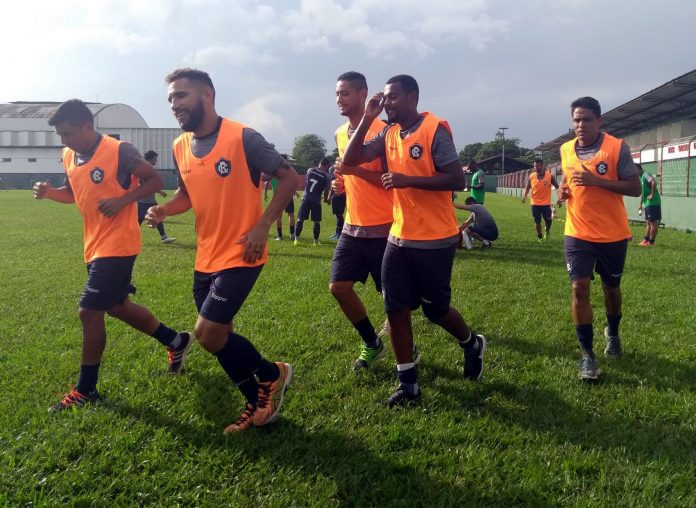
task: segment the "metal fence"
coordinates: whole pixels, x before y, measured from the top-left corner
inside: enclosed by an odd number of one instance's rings
[[[660,193],[665,196],[688,197],[696,197],[696,136],[676,139],[647,144],[632,152],[634,162],[641,163],[643,169],[656,177]],[[525,188],[530,171],[519,171],[519,172],[498,176],[498,186],[508,188]],[[560,184],[561,163],[554,163],[547,166],[551,173],[557,177]]]

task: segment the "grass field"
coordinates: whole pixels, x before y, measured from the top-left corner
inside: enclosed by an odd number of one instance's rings
[[[75,207],[33,200],[27,191],[0,191],[0,302],[0,382],[5,394],[0,400],[0,505],[81,505],[342,506],[696,506],[696,267],[696,236],[662,229],[654,249],[630,245],[624,281],[623,359],[610,363],[599,357],[604,381],[584,386],[576,376],[578,353],[569,311],[569,287],[563,261],[560,221],[555,223],[552,240],[537,243],[528,206],[508,196],[488,195],[487,205],[499,222],[502,238],[489,251],[458,252],[453,275],[453,302],[472,326],[489,338],[484,380],[474,383],[462,381],[462,352],[447,334],[429,323],[419,312],[414,315],[415,336],[423,357],[420,369],[423,402],[408,410],[389,410],[380,404],[396,386],[392,353],[369,373],[356,378],[351,369],[360,341],[327,290],[333,242],[311,247],[311,222],[304,232],[305,246],[270,241],[271,258],[236,322],[238,331],[252,340],[267,358],[292,362],[297,370],[282,418],[272,426],[225,437],[221,432],[242,410],[243,401],[213,357],[194,345],[184,376],[166,377],[166,351],[155,341],[110,318],[107,323],[108,341],[99,381],[104,403],[68,414],[47,414],[47,408],[76,381],[80,348],[80,327],[75,308],[86,276],[81,257],[81,222]],[[190,290],[195,249],[191,214],[170,219],[166,230],[179,241],[162,246],[155,231],[143,230],[143,251],[135,267],[136,299],[175,329],[191,329],[196,316]],[[383,318],[380,297],[370,284],[358,289],[376,326]],[[595,333],[601,336],[604,321],[599,284],[594,284]],[[326,207],[321,239],[333,233],[334,219]]]

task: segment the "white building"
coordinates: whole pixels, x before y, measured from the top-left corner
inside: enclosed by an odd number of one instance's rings
[[[62,145],[59,138],[48,124],[48,118],[60,102],[13,102],[0,104],[0,177],[5,188],[28,188],[33,181],[47,178],[57,185],[62,182],[64,171],[61,159]],[[166,187],[171,188],[175,186],[173,171],[172,142],[182,131],[177,128],[150,128],[140,114],[130,106],[123,104],[86,103],[94,115],[97,131],[131,143],[143,154],[149,150],[155,150],[159,155],[158,168],[166,178]]]

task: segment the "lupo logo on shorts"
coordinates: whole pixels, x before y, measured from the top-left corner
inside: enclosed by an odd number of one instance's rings
[[[409,153],[411,157],[415,160],[416,160],[420,159],[423,154],[423,149],[420,144],[415,144],[410,147]]]
[[[90,173],[90,177],[94,184],[99,184],[103,181],[104,177],[104,171],[98,167],[93,169]]]
[[[600,161],[596,166],[596,172],[600,175],[605,175],[608,171],[608,165],[605,161]]]
[[[225,177],[229,175],[231,171],[231,165],[229,161],[221,157],[215,164],[215,170],[218,175],[222,177]]]

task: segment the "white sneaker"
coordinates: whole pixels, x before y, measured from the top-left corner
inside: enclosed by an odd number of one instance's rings
[[[467,233],[466,232],[462,232],[462,236],[464,245],[467,250],[471,250],[473,249],[473,245],[471,239]]]
[[[176,238],[166,236],[161,239],[163,243],[167,244],[172,243],[176,241]]]

